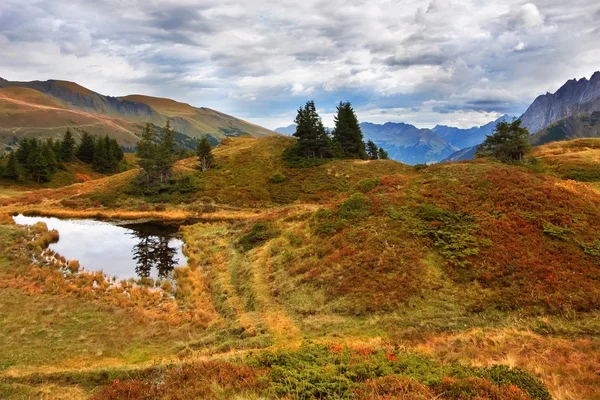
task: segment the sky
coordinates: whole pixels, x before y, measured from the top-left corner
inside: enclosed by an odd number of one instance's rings
[[[76,82],[102,94],[117,96],[136,93],[171,98],[200,107],[208,107],[272,128],[292,124],[297,108],[313,98],[326,126],[331,126],[336,105],[341,101],[351,101],[360,120],[378,123],[389,121],[411,123],[423,128],[441,124],[464,127],[484,124],[505,113],[519,116],[538,95],[556,91],[567,79],[589,77],[600,68],[600,4],[597,0],[481,1],[459,0],[376,0],[366,1],[344,0],[255,0],[247,2],[226,0],[0,0],[0,77],[10,80],[64,79]]]

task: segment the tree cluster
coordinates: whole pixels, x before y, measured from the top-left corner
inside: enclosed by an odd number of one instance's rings
[[[287,154],[287,158],[298,157],[309,159],[342,158],[349,159],[388,159],[387,153],[383,148],[378,149],[374,142],[370,141],[365,144],[359,122],[350,102],[341,102],[337,107],[337,112],[334,118],[335,126],[331,133],[325,128],[315,106],[314,101],[308,101],[304,107],[299,108],[295,120],[296,132],[292,135],[298,139],[296,146]]]
[[[522,120],[516,120],[512,123],[504,122],[499,122],[491,135],[486,136],[485,140],[477,149],[476,157],[493,157],[504,163],[512,163],[522,161],[524,156],[531,150],[531,146],[528,141],[529,133],[528,129],[521,126]]]
[[[31,179],[36,182],[41,183],[50,181],[54,173],[59,169],[64,169],[64,163],[72,162],[76,158],[93,166],[94,170],[105,173],[118,172],[119,164],[123,159],[124,153],[116,141],[107,137],[97,139],[85,132],[78,147],[71,132],[68,128],[61,140],[30,138],[25,138],[20,141],[18,149],[9,153],[5,168],[2,172],[2,177],[11,180]]]
[[[175,132],[171,127],[168,120],[157,144],[154,140],[154,134],[149,123],[147,123],[143,131],[141,139],[137,147],[137,155],[139,159],[139,164],[142,170],[141,174],[143,181],[149,184],[158,183],[166,183],[171,179],[172,173],[172,168],[177,158],[177,154],[175,140]]]

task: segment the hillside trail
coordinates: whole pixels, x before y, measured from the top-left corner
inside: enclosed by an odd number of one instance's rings
[[[253,265],[253,276],[258,300],[261,304],[262,317],[273,337],[275,343],[273,347],[278,348],[295,348],[299,347],[302,341],[301,331],[287,313],[283,306],[278,303],[271,293],[271,289],[268,283],[268,277],[271,272],[271,260],[269,256],[270,246],[267,245],[260,248],[255,254]]]

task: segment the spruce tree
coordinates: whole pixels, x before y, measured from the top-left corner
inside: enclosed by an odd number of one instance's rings
[[[64,162],[70,162],[74,159],[75,145],[75,140],[70,130],[71,129],[67,129],[60,143],[60,152],[56,155]]]
[[[19,180],[21,176],[21,169],[18,161],[15,152],[11,150],[8,159],[6,167],[4,168],[2,176],[7,179],[14,180]]]
[[[531,150],[531,146],[528,141],[529,132],[528,129],[521,126],[521,120],[517,120],[511,123],[505,122],[501,122],[496,125],[495,131],[491,135],[487,136],[484,142],[478,147],[476,157],[482,157],[491,156],[505,163],[511,163],[521,161],[526,153]]]
[[[157,166],[160,182],[164,182],[170,179],[173,165],[175,161],[176,150],[175,131],[170,126],[170,121],[168,120],[159,144],[159,148],[157,156]]]
[[[366,158],[365,145],[363,141],[363,135],[356,115],[352,107],[350,102],[341,102],[337,107],[337,114],[334,118],[335,126],[333,133],[333,139],[339,146],[342,152],[341,156],[348,158]]]
[[[48,169],[51,175],[55,173],[58,166],[58,161],[53,148],[54,142],[51,138],[44,142],[41,146],[41,151],[48,165]]]
[[[315,107],[314,101],[308,101],[305,106],[298,109],[298,113],[294,122],[296,123],[296,132],[292,135],[299,139],[296,148],[299,154],[306,158],[320,158],[327,157],[330,152],[331,144],[329,136]]]
[[[94,153],[96,144],[96,140],[94,136],[90,135],[88,132],[84,132],[76,153],[77,158],[86,163],[92,164],[94,160]]]
[[[378,159],[378,148],[375,143],[371,140],[368,140],[367,144],[366,145],[366,149],[368,157],[372,160],[374,160]]]
[[[107,143],[104,139],[100,138],[96,141],[96,145],[94,149],[92,166],[95,171],[100,172],[106,172],[108,168],[109,150],[107,147]]]
[[[389,158],[389,156],[386,150],[384,150],[381,146],[378,150],[378,158],[384,160],[390,159]]]
[[[146,176],[146,180],[152,180],[155,175],[157,166],[157,145],[153,141],[153,136],[154,136],[149,123],[147,123],[143,131],[141,139],[138,143],[136,153],[139,160],[139,164]]]
[[[16,152],[16,156],[18,161],[22,166],[26,166],[28,161],[29,155],[33,150],[37,148],[38,142],[37,138],[23,138],[19,143],[19,147]]]
[[[51,173],[51,168],[45,156],[43,151],[31,151],[28,158],[27,162],[27,166],[33,180],[39,183],[46,182],[50,181]],[[35,150],[41,150],[40,148]]]
[[[203,137],[199,143],[197,149],[197,155],[199,159],[201,171],[205,171],[211,168],[213,162],[212,147],[206,137]]]

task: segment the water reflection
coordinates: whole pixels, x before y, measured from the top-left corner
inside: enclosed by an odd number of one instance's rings
[[[85,219],[62,219],[42,217],[28,217],[20,215],[14,217],[16,224],[31,225],[37,222],[45,222],[49,229],[57,229],[61,237],[59,241],[50,245],[50,249],[55,251],[68,259],[76,259],[87,271],[102,271],[110,276],[115,276],[120,279],[139,278],[170,278],[173,270],[177,266],[187,264],[187,260],[182,251],[183,242],[177,237],[178,228],[155,224],[141,224],[119,225],[108,222]]]
[[[128,226],[131,230],[130,234],[137,239],[137,244],[132,248],[133,258],[136,262],[135,270],[138,276],[142,278],[150,277],[152,269],[156,270],[156,274],[158,278],[166,278],[171,277],[173,269],[178,265],[177,247],[172,244],[176,231],[171,231],[166,227],[154,225],[142,224],[132,226]]]

